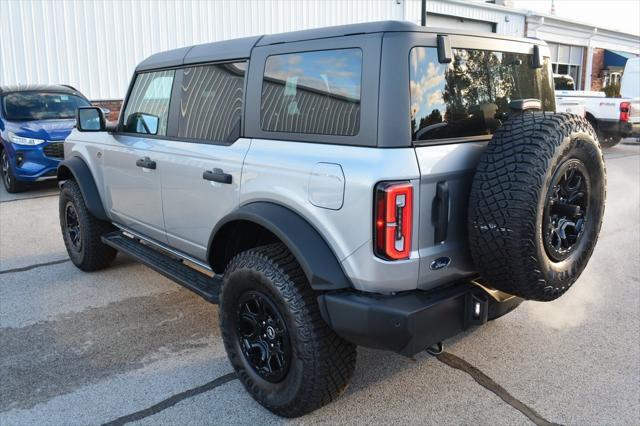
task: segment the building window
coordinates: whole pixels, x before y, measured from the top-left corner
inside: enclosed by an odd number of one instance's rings
[[[269,131],[348,136],[354,136],[359,132],[362,64],[362,51],[356,48],[335,50],[313,51],[269,56],[266,60],[262,90],[261,113],[261,124],[263,130]]]
[[[552,67],[554,74],[569,75],[573,78],[576,88],[582,88],[582,72],[584,48],[582,47],[552,43],[548,43],[552,65]]]

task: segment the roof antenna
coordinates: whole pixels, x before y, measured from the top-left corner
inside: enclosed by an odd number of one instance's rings
[[[552,15],[556,15],[555,0],[551,0],[551,9],[550,14]]]

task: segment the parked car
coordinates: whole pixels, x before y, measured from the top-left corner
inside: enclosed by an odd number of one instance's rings
[[[573,108],[576,112],[584,107],[584,115],[597,132],[600,143],[603,147],[611,147],[617,145],[622,139],[631,135],[632,127],[630,120],[630,115],[632,110],[631,99],[625,98],[607,98],[603,92],[591,91],[576,91],[572,76],[554,74],[554,81],[556,92],[556,101],[561,105]]]
[[[623,97],[630,99],[631,106],[630,107],[629,122],[631,123],[633,135],[640,138],[640,57],[632,58],[627,60],[621,80],[621,85],[620,92]]]
[[[61,85],[23,85],[0,87],[0,160],[2,180],[7,191],[12,193],[24,190],[26,183],[56,178],[57,167],[64,154],[63,142],[74,127],[77,107],[89,106],[90,102],[78,91],[71,86]]]
[[[240,39],[189,47],[153,55],[137,66],[118,125],[106,126],[100,108],[80,107],[77,126],[65,143],[65,159],[57,170],[62,189],[58,208],[63,239],[72,262],[84,272],[107,267],[121,250],[213,303],[218,303],[221,334],[231,363],[247,391],[266,408],[284,417],[300,416],[326,404],[342,393],[354,373],[357,345],[388,350],[411,356],[460,332],[506,314],[526,299],[550,302],[569,290],[585,267],[596,244],[604,210],[605,186],[604,160],[593,127],[581,116],[557,113],[548,50],[543,41],[420,27],[406,22],[375,22]]]

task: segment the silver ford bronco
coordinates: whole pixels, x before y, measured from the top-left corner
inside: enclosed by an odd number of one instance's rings
[[[564,294],[584,270],[596,243],[604,213],[605,173],[601,148],[590,124],[579,116],[555,113],[554,87],[547,46],[542,41],[419,27],[405,22],[376,22],[238,39],[183,48],[153,55],[137,65],[118,123],[106,123],[100,108],[82,107],[77,112],[77,127],[65,142],[65,160],[59,165],[61,230],[70,258],[83,272],[106,268],[121,251],[219,306],[221,332],[230,361],[248,392],[263,406],[284,417],[302,416],[330,402],[345,389],[354,372],[357,345],[394,351],[409,357],[460,332],[506,314],[525,300],[550,301]]]

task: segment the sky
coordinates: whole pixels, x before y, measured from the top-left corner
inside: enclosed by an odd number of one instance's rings
[[[581,21],[609,29],[617,30],[638,35],[640,35],[640,0],[555,0],[555,7],[557,16],[577,21]],[[545,13],[550,13],[551,7],[551,0],[514,0],[514,7],[522,9]]]

